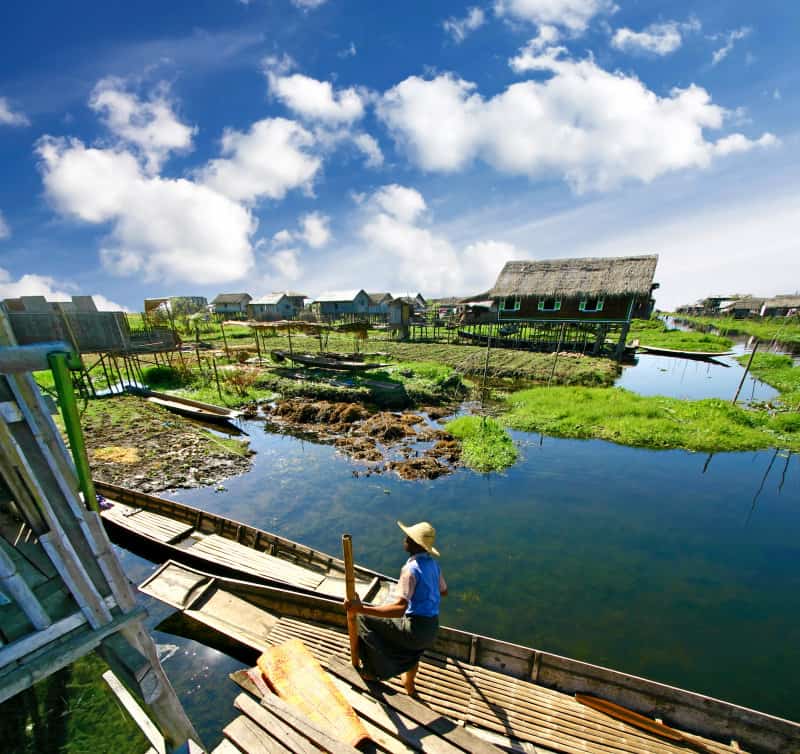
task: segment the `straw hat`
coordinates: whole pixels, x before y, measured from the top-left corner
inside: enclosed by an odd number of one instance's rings
[[[436,532],[434,527],[429,523],[424,521],[408,527],[398,520],[397,524],[409,538],[422,547],[431,554],[438,557],[440,553],[434,546]]]

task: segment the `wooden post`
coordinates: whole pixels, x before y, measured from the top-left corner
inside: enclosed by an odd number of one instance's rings
[[[342,539],[343,557],[345,565],[345,575],[346,597],[348,601],[354,600],[356,596],[352,544],[352,538],[350,534],[343,534]],[[354,667],[358,670],[359,660],[359,653],[357,623],[357,615],[348,612],[347,617],[348,632],[349,636],[351,655],[351,661]]]
[[[759,345],[759,341],[756,339],[743,375],[738,386],[732,401],[732,405],[736,404],[738,397],[743,386],[751,366],[755,354]]]
[[[253,328],[254,337],[259,361],[259,365],[261,365],[262,359],[262,355],[261,346],[259,340],[259,328]]]
[[[228,358],[230,358],[230,355],[226,338],[224,326],[224,320],[220,324],[221,332],[223,340],[226,356]]]
[[[550,376],[548,380],[548,388],[550,385],[552,380],[555,373],[558,357],[564,333],[565,323],[562,323],[561,329],[557,346]]]
[[[223,398],[221,390],[219,378],[217,369],[216,360],[214,357],[211,358],[212,363],[213,371],[220,400],[224,399]]]

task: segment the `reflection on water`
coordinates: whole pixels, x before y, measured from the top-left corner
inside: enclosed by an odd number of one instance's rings
[[[263,432],[248,426],[256,454],[252,473],[227,481],[224,494],[205,489],[182,491],[175,498],[279,533],[331,553],[339,552],[341,532],[352,532],[358,561],[378,570],[396,574],[404,559],[401,534],[394,521],[432,520],[440,532],[442,564],[452,591],[442,610],[445,623],[650,677],[795,719],[799,717],[800,662],[794,649],[800,641],[800,490],[797,457],[772,451],[711,455],[627,448],[600,441],[573,441],[513,433],[521,448],[521,461],[504,475],[477,475],[464,469],[435,481],[407,482],[392,476],[353,478],[354,465],[330,447]],[[198,689],[188,677],[182,687]],[[167,635],[158,641],[181,643]]]
[[[640,353],[637,357],[637,365],[625,368],[615,385],[643,395],[659,395],[694,400],[712,398],[733,399],[745,370],[732,355],[719,357],[713,361],[702,361]],[[770,401],[778,395],[778,391],[748,374],[739,396],[739,403]],[[744,353],[744,348],[740,345],[733,348],[736,356]]]

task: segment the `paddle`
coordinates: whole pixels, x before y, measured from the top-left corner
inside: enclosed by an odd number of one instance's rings
[[[345,565],[345,574],[346,600],[351,601],[357,598],[355,587],[355,581],[352,546],[352,538],[350,534],[343,534],[342,539],[343,557]],[[357,615],[348,611],[347,616],[347,621],[351,655],[351,661],[354,667],[358,670],[359,660],[359,654],[357,624]]]
[[[607,700],[577,692],[574,697],[577,701],[598,711],[659,737],[681,744],[685,745],[698,751],[710,754],[715,754],[714,750],[703,743],[694,739],[671,727],[653,720]]]

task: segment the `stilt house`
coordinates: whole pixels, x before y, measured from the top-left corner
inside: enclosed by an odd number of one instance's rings
[[[511,261],[506,263],[489,295],[496,304],[499,322],[518,327],[523,323],[564,325],[558,338],[566,345],[589,331],[595,333],[593,353],[599,353],[611,333],[620,332],[618,352],[623,348],[631,319],[635,317],[649,317],[654,303],[651,293],[659,286],[653,282],[658,256],[653,254],[633,257],[582,258],[529,261]],[[575,331],[566,338],[568,327]]]

